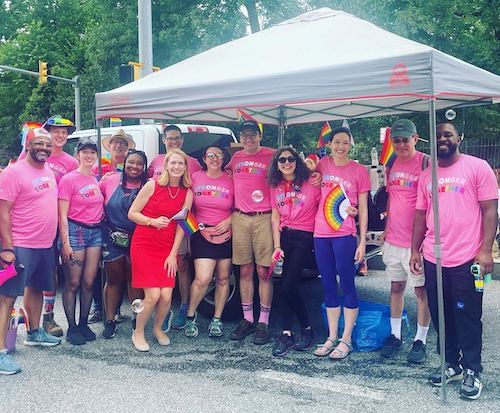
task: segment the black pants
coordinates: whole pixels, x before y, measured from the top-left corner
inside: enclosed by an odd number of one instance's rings
[[[445,358],[447,363],[456,366],[460,364],[466,369],[471,369],[478,373],[482,371],[481,359],[482,341],[482,306],[483,292],[475,292],[474,278],[470,271],[470,267],[473,261],[471,261],[456,267],[442,267],[445,316]],[[425,283],[432,320],[435,330],[439,332],[437,293],[436,265],[424,260],[425,276]],[[438,354],[439,352],[439,340],[438,342]]]
[[[281,245],[285,255],[283,270],[281,290],[282,300],[283,304],[282,309],[282,318],[283,330],[292,330],[293,316],[295,314],[299,321],[301,328],[309,327],[309,322],[306,309],[303,298],[299,292],[299,284],[305,264],[312,254],[313,248],[313,236],[312,232],[302,231],[297,230],[283,229],[281,236]]]

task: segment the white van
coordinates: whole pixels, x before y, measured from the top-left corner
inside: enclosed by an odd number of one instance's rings
[[[225,148],[230,146],[237,141],[231,129],[225,127],[205,125],[176,124],[181,130],[184,138],[183,151],[201,161],[203,149],[209,145],[215,145]],[[144,125],[135,125],[119,127],[110,127],[101,129],[101,139],[111,135],[119,129],[123,129],[127,134],[131,135],[138,150],[142,150],[146,153],[149,163],[157,155],[165,152],[165,146],[162,140],[163,128],[167,125],[155,124],[148,124]],[[97,129],[89,129],[77,131],[68,137],[68,142],[65,147],[66,152],[73,155],[78,139],[82,137],[97,137]],[[101,155],[106,156],[106,151],[103,146]]]

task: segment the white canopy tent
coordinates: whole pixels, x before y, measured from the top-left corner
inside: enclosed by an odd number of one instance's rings
[[[237,121],[236,109],[241,108],[262,123],[280,125],[279,144],[283,143],[285,125],[329,120],[368,117],[416,112],[429,112],[433,187],[433,206],[436,244],[435,248],[438,288],[441,366],[442,381],[445,373],[444,313],[437,185],[436,109],[462,107],[500,102],[500,77],[427,46],[393,34],[344,12],[323,8],[304,14],[258,33],[221,45],[122,87],[96,95],[96,115],[99,126],[103,119],[112,117],[202,121]],[[446,386],[442,386],[443,399],[446,399]]]

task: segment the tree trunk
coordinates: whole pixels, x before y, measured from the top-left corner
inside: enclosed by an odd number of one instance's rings
[[[244,0],[244,4],[247,10],[248,15],[251,29],[251,32],[254,33],[260,31],[260,26],[258,18],[255,0]]]

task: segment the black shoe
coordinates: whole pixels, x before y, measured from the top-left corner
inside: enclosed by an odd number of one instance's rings
[[[453,366],[449,365],[445,372],[446,380],[446,384],[454,381],[458,381],[463,379],[463,369],[459,366]],[[441,372],[440,370],[431,374],[428,378],[429,382],[435,386],[441,387],[442,383],[441,376]]]
[[[258,323],[256,327],[255,332],[253,343],[257,345],[260,345],[267,344],[269,340],[269,329],[267,324],[263,323]]]
[[[281,335],[276,341],[276,342],[273,347],[272,351],[272,355],[280,357],[281,356],[285,356],[289,351],[295,347],[295,341],[293,337],[286,334],[281,334]]]
[[[300,351],[306,351],[310,349],[313,343],[314,337],[312,328],[306,328],[308,329],[303,329],[302,328],[300,337],[295,346],[295,350]]]
[[[86,344],[86,340],[78,326],[74,326],[76,327],[70,327],[67,332],[66,335],[66,341],[74,345],[82,345]]]
[[[402,343],[402,340],[398,339],[392,334],[389,336],[380,352],[380,355],[387,358],[392,358],[399,351],[400,351]]]
[[[88,318],[88,324],[91,324],[101,322],[103,321],[103,315],[101,311],[97,310],[91,310],[91,311]]]
[[[87,324],[81,324],[77,327],[79,328],[81,333],[87,341],[95,341],[96,339],[96,334],[89,328]]]
[[[412,348],[408,354],[407,356],[407,360],[409,363],[413,363],[418,364],[422,363],[425,361],[426,351],[426,345],[420,340],[416,340],[413,344]]]
[[[481,394],[483,386],[479,378],[479,374],[467,368],[465,376],[460,387],[459,394],[462,397],[474,400],[479,398]]]
[[[232,340],[241,340],[255,331],[255,327],[253,323],[250,322],[245,319],[242,319],[234,331],[231,333],[230,338]]]
[[[103,338],[108,339],[110,339],[114,337],[115,335],[116,327],[116,323],[114,320],[110,320],[106,322],[105,327],[103,331]]]

